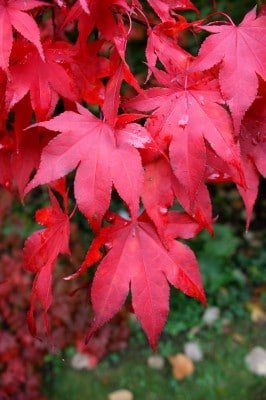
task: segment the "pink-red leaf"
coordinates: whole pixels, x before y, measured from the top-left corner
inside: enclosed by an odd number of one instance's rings
[[[199,55],[195,60],[193,65],[192,70],[206,70],[221,62],[220,67],[219,80],[224,98],[229,106],[233,117],[236,131],[239,132],[241,122],[245,113],[255,99],[258,88],[258,74],[266,81],[266,50],[265,46],[266,34],[266,17],[262,16],[256,17],[256,7],[245,16],[239,26],[231,25],[212,25],[203,27],[206,31],[212,33],[204,42],[200,50]]]
[[[7,72],[9,64],[9,59],[11,52],[13,40],[12,26],[23,36],[28,40],[33,43],[38,51],[41,58],[44,59],[43,49],[40,40],[40,34],[39,29],[33,17],[24,12],[43,5],[47,5],[46,3],[37,1],[29,1],[27,2],[23,1],[10,0],[3,2],[0,6],[0,27],[1,25],[0,34],[0,67]]]
[[[133,309],[145,332],[152,347],[156,347],[157,341],[167,317],[169,305],[169,289],[167,281],[187,294],[205,302],[205,297],[196,260],[191,250],[183,244],[172,241],[170,251],[165,249],[149,219],[141,217],[138,222],[129,222],[120,218],[108,232],[108,252],[97,269],[94,279],[91,292],[94,314],[94,318],[88,333],[88,338],[101,326],[109,320],[122,306],[125,301],[129,291],[129,285],[131,288]]]
[[[243,167],[246,183],[246,187],[237,187],[244,201],[247,215],[246,228],[248,228],[251,220],[253,208],[258,194],[259,178],[260,173],[264,177],[266,177],[266,117],[265,119],[266,111],[265,97],[266,89],[266,85],[264,84],[259,92],[260,96],[254,103],[244,119],[241,127],[240,136],[240,143]]]
[[[168,21],[173,19],[172,14],[171,16],[171,11],[177,10],[181,11],[188,10],[192,10],[198,12],[198,11],[195,5],[189,0],[163,0],[165,1],[159,0],[148,0],[151,6],[163,22],[164,21]]]
[[[158,81],[165,87],[149,89],[144,93],[129,101],[126,106],[142,111],[150,111],[154,110],[151,116],[147,121],[146,128],[151,134],[160,149],[167,152],[169,147],[170,162],[174,173],[179,183],[186,190],[191,210],[195,208],[194,204],[198,201],[199,193],[203,193],[206,174],[206,140],[211,147],[231,168],[233,178],[238,184],[243,185],[243,174],[241,170],[239,145],[234,141],[232,124],[229,114],[220,104],[222,100],[217,82],[211,75],[204,77],[200,74],[190,75],[184,69],[183,74],[174,75],[173,70],[169,74],[154,67],[153,71]]]
[[[14,63],[10,69],[10,81],[8,82],[6,94],[6,102],[8,111],[29,92],[33,109],[36,113],[38,120],[46,119],[54,110],[59,96],[66,98],[73,101],[78,100],[78,94],[73,75],[70,70],[70,65],[76,52],[71,45],[63,42],[53,42],[47,41],[44,43],[45,63],[41,58],[38,53],[32,45],[26,45],[21,42],[16,43],[22,53],[21,58],[18,62]]]
[[[26,269],[36,273],[36,276],[33,285],[31,297],[31,306],[28,315],[28,322],[33,334],[35,334],[34,312],[34,308],[37,301],[41,303],[44,313],[47,330],[48,326],[46,315],[52,301],[51,283],[52,281],[52,272],[57,258],[59,254],[69,254],[69,243],[70,230],[69,217],[62,210],[55,196],[50,191],[51,206],[40,210],[36,214],[37,221],[47,227],[39,231],[33,233],[27,240],[24,247],[24,264]]]
[[[136,150],[129,145],[116,145],[116,129],[93,116],[85,107],[77,106],[80,113],[66,112],[49,121],[37,125],[62,133],[54,138],[43,151],[39,170],[28,186],[26,192],[41,184],[48,183],[64,176],[78,166],[75,181],[75,195],[79,209],[89,218],[94,229],[98,231],[102,219],[109,206],[111,196],[112,182],[119,193],[128,206],[133,218],[137,216],[143,173],[140,158]]]

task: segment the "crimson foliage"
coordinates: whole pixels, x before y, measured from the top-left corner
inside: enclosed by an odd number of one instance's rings
[[[89,316],[87,300],[83,291],[79,290],[81,286],[88,285],[84,279],[71,282],[70,286],[57,274],[54,285],[55,300],[51,309],[51,317],[52,321],[51,334],[48,338],[41,331],[37,340],[30,333],[25,323],[30,291],[32,284],[32,277],[23,270],[23,260],[21,251],[22,241],[18,235],[13,234],[6,237],[1,236],[0,255],[0,316],[0,396],[1,400],[40,400],[44,398],[41,392],[44,362],[47,353],[57,353],[70,346],[75,346],[77,351],[88,358],[88,367],[96,364],[101,358],[110,352],[124,349],[127,345],[129,330],[127,322],[128,313],[125,311],[119,315],[108,326],[101,328],[88,347],[84,345],[84,332]],[[73,224],[72,229],[73,236],[72,245],[74,252],[73,256],[79,252],[77,229]],[[0,192],[2,205],[11,201]],[[43,326],[39,309],[37,315],[38,326]],[[69,263],[64,263],[65,270],[71,270]],[[68,294],[70,290],[74,295]]]
[[[123,306],[130,289],[133,309],[154,348],[168,315],[169,284],[202,302],[206,301],[197,261],[189,247],[176,239],[189,239],[203,229],[212,232],[213,214],[207,183],[234,182],[245,204],[248,228],[257,194],[260,174],[266,177],[266,112],[266,25],[265,8],[251,10],[237,27],[227,14],[220,15],[222,19],[210,22],[212,15],[202,18],[193,2],[186,0],[147,0],[91,0],[63,1],[7,0],[0,3],[1,122],[0,181],[5,187],[23,197],[37,186],[48,184],[51,205],[37,212],[36,219],[45,228],[32,234],[26,242],[24,250],[25,267],[36,274],[33,286],[28,321],[32,333],[36,334],[34,313],[36,302],[41,304],[48,331],[47,313],[52,303],[52,273],[59,254],[69,254],[70,220],[74,213],[69,211],[65,177],[75,169],[74,196],[78,209],[88,221],[95,235],[84,261],[76,273],[66,279],[75,278],[100,261],[92,284],[91,299],[95,316],[87,335],[87,340]],[[127,46],[138,24],[144,28],[146,39],[145,61],[148,67],[146,83],[142,85],[130,68]],[[202,31],[209,34],[202,44],[198,56],[193,56],[181,46],[183,34],[190,31],[198,36]],[[131,215],[129,220],[110,212],[110,202],[115,189]],[[195,15],[188,20],[179,12],[188,10]],[[184,211],[176,211],[175,205],[180,205]]]

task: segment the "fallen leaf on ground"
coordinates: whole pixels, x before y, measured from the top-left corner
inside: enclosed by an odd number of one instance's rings
[[[249,354],[245,357],[245,362],[249,370],[254,373],[261,376],[266,376],[266,350],[261,347],[258,346],[253,348]]]
[[[199,326],[195,326],[191,328],[189,332],[190,334],[194,335],[198,334],[201,330],[201,327]]]
[[[94,356],[78,352],[72,357],[71,361],[71,365],[74,369],[79,370],[84,369],[88,369],[88,370],[93,368],[97,365],[98,361],[96,357]]]
[[[148,358],[147,363],[149,367],[155,369],[160,370],[164,368],[164,363],[165,365],[164,358],[162,356],[158,355],[153,355]]]
[[[231,333],[231,329],[230,320],[226,319],[228,318],[223,318],[221,322],[222,328],[222,332],[225,334],[229,334]]]
[[[184,346],[184,352],[192,361],[197,362],[201,361],[203,358],[203,354],[201,348],[197,342],[186,342]]]
[[[266,313],[263,309],[261,305],[258,303],[252,302],[248,302],[246,306],[247,306],[248,311],[250,312],[251,320],[256,323],[265,322],[266,322]]]
[[[108,400],[133,400],[133,394],[128,390],[123,389],[112,392],[108,396]]]
[[[217,307],[208,307],[205,311],[203,315],[202,320],[206,325],[211,326],[213,325],[216,320],[220,317],[220,309]]]
[[[232,336],[233,340],[237,343],[241,344],[244,343],[245,339],[242,335],[238,333],[234,333]]]
[[[172,371],[174,378],[178,380],[182,380],[188,376],[193,374],[195,368],[192,360],[187,356],[184,354],[180,353],[173,356],[169,356],[169,360],[172,366]]]

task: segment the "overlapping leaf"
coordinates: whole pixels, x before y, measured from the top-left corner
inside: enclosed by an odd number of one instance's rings
[[[0,5],[0,24],[1,28],[0,33],[0,67],[7,72],[8,69],[13,40],[13,34],[12,27],[34,45],[39,53],[40,57],[44,60],[44,55],[40,39],[40,34],[38,26],[33,18],[25,12],[34,8],[48,5],[44,2],[35,0],[1,0]]]
[[[43,151],[40,166],[37,173],[26,189],[27,192],[38,185],[51,182],[66,175],[78,166],[75,181],[75,195],[79,209],[89,218],[93,227],[98,231],[102,219],[109,206],[113,181],[116,189],[129,208],[133,219],[137,216],[139,205],[139,198],[141,190],[143,175],[140,157],[137,150],[132,146],[124,142],[116,143],[121,135],[120,129],[116,139],[116,129],[97,118],[85,108],[78,106],[79,113],[66,112],[49,121],[37,125],[55,131],[62,132],[52,140]],[[129,125],[126,130],[125,135],[131,130]],[[132,129],[135,129],[134,123]]]
[[[168,212],[168,208],[172,206],[176,198],[189,215],[190,214],[194,220],[198,221],[199,227],[204,227],[212,233],[212,207],[209,193],[205,185],[201,185],[198,194],[197,200],[192,208],[186,187],[180,183],[173,173],[169,161],[161,157],[149,163],[145,168],[144,184],[142,194],[142,198],[146,211],[156,226],[159,234],[164,240],[167,232],[165,231],[169,216]]]
[[[113,226],[105,228],[99,234],[100,241],[96,238],[85,260],[85,268],[91,265],[99,258],[95,255],[102,244],[109,250],[98,267],[93,281],[91,294],[94,313],[94,318],[87,335],[88,339],[94,332],[110,319],[122,306],[128,295],[130,286],[132,297],[132,304],[134,311],[148,338],[151,346],[155,348],[159,337],[167,318],[169,306],[169,283],[189,296],[194,297],[205,303],[205,295],[203,290],[197,261],[192,251],[185,245],[172,239],[168,244],[168,251],[162,244],[151,221],[144,215],[134,222],[127,221],[118,216],[113,216]],[[80,272],[84,272],[84,266]]]
[[[130,11],[130,8],[125,0],[93,0],[89,2],[84,0],[75,3],[70,10],[64,22],[64,27],[77,19],[79,23],[79,28],[80,40],[84,41],[92,31],[95,26],[101,32],[105,39],[112,41],[114,37],[117,33],[117,22],[114,13],[115,8],[119,8],[125,11]]]
[[[173,17],[170,12],[175,10],[177,11],[192,10],[198,12],[198,10],[196,6],[189,0],[164,0],[166,1],[158,0],[148,0],[149,3],[156,13],[160,18],[163,21],[168,21],[173,19]]]
[[[259,180],[259,176],[262,175],[265,179],[266,175],[266,105],[265,101],[266,85],[264,85],[259,93],[261,96],[256,100],[244,119],[243,122],[240,134],[240,142],[242,159],[246,182],[247,184],[245,188],[241,187],[237,187],[242,197],[245,204],[247,216],[247,228],[248,228],[251,220],[253,208],[258,194]]]
[[[238,27],[232,24],[224,25],[218,25],[202,26],[206,31],[212,33],[203,43],[198,56],[195,60],[192,70],[197,71],[207,70],[220,62],[220,67],[219,80],[224,98],[229,106],[233,116],[236,131],[239,132],[241,122],[245,113],[255,99],[258,89],[258,74],[262,79],[266,80],[266,49],[265,45],[266,35],[266,17],[262,15],[256,18],[256,7],[244,16],[245,17]]]
[[[32,107],[39,120],[44,120],[53,112],[58,100],[59,96],[74,101],[78,100],[79,96],[78,90],[73,75],[70,68],[70,64],[74,63],[75,49],[70,44],[63,42],[54,42],[48,40],[43,43],[45,57],[45,61],[42,60],[39,54],[33,46],[18,41],[14,57],[19,59],[10,67],[10,79],[7,86],[6,95],[6,105],[9,110],[22,99],[29,91]]]
[[[230,116],[222,106],[222,101],[217,80],[211,76],[188,74],[185,70],[177,75],[173,75],[173,62],[170,68],[166,62],[165,67],[171,71],[167,72],[153,68],[154,74],[163,87],[148,89],[145,93],[128,102],[126,106],[142,111],[154,111],[146,123],[146,127],[160,147],[165,151],[169,150],[170,162],[174,173],[178,181],[186,190],[190,205],[190,213],[195,215],[195,208],[203,189],[206,177],[207,154],[206,141],[212,148],[229,166],[232,171],[233,179],[241,185],[243,181],[240,163],[240,155],[239,148],[234,140]]]
[[[36,335],[36,330],[34,318],[34,312],[35,304],[38,300],[43,308],[46,327],[48,330],[47,312],[51,305],[52,301],[52,272],[57,258],[59,254],[69,254],[69,243],[70,228],[69,217],[61,208],[54,194],[50,191],[51,206],[39,210],[36,214],[36,221],[47,227],[32,234],[26,241],[24,249],[24,259],[25,267],[36,274],[32,289],[30,310],[28,314],[28,322],[32,333]]]
[[[246,206],[248,227],[257,195],[260,175],[266,176],[265,104],[266,56],[266,22],[263,6],[257,16],[255,9],[248,13],[241,24],[214,22],[202,26],[204,21],[177,14],[183,10],[199,11],[190,0],[149,0],[145,2],[137,0],[87,0],[43,2],[32,0],[0,0],[0,184],[13,193],[27,193],[38,185],[47,184],[62,197],[62,209],[54,194],[50,192],[51,206],[37,211],[37,221],[47,227],[32,234],[26,242],[24,252],[26,268],[36,274],[28,317],[31,330],[35,333],[34,317],[35,305],[39,301],[44,311],[45,322],[48,328],[47,312],[52,302],[51,284],[53,268],[59,253],[68,253],[70,226],[68,211],[68,197],[64,180],[56,181],[75,170],[74,193],[78,207],[87,218],[96,233],[83,264],[69,279],[78,276],[99,261],[91,292],[95,317],[88,333],[88,338],[118,311],[131,290],[133,309],[148,337],[150,343],[154,348],[167,317],[169,304],[169,283],[190,296],[206,302],[196,259],[189,248],[175,239],[189,239],[205,228],[212,234],[212,204],[206,184],[228,182],[236,183]],[[130,65],[132,50],[127,41],[136,36],[136,24],[140,25],[141,41],[147,32],[146,58],[148,69],[148,89],[142,90],[139,82],[145,81],[144,72],[138,77],[132,73],[137,65]],[[194,57],[179,46],[188,38],[184,32],[188,28],[196,33],[202,28],[211,34],[202,45],[199,56]],[[108,213],[114,188],[130,212],[130,221]],[[133,89],[138,94],[134,99],[121,102],[121,96],[130,97]],[[184,208],[182,212],[172,210],[177,202]],[[139,218],[140,198],[145,210]],[[27,186],[34,169],[36,174]],[[122,114],[122,106],[130,112]],[[149,13],[149,4],[155,13]]]

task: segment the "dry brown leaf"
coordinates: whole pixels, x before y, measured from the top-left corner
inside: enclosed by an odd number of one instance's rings
[[[244,343],[245,339],[241,334],[237,333],[233,333],[232,336],[233,340],[237,343],[242,344]]]
[[[261,305],[261,304],[253,302],[249,302],[246,304],[248,311],[249,311],[251,316],[251,320],[256,323],[266,322],[266,313],[263,309]]]
[[[199,333],[201,330],[201,326],[195,326],[191,328],[189,332],[191,335],[195,335]]]
[[[153,355],[148,358],[147,363],[149,367],[154,369],[161,370],[164,368],[164,358],[162,356],[158,355]]]
[[[130,391],[125,389],[121,389],[113,392],[108,395],[108,400],[133,400],[133,395]]]
[[[178,380],[182,380],[188,376],[193,374],[195,368],[192,360],[187,356],[184,354],[180,353],[173,356],[169,356],[169,360],[172,366],[172,372],[174,377]]]

